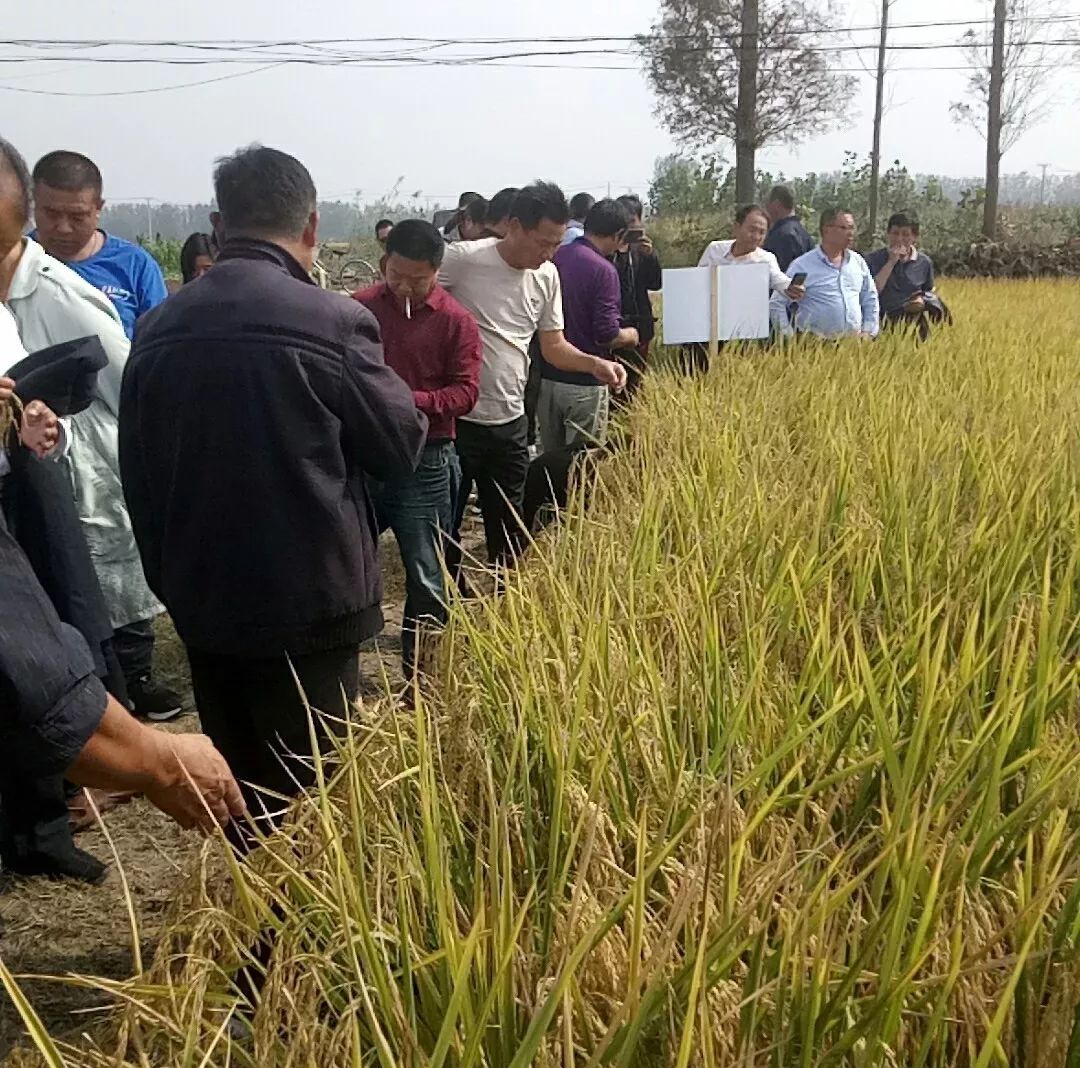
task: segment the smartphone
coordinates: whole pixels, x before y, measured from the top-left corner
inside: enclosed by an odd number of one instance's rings
[[[626,231],[625,238],[626,243],[631,244],[637,244],[641,242],[644,237],[644,230],[641,228],[631,228]]]
[[[807,272],[799,272],[793,276],[791,281],[793,286],[804,286],[807,276]]]

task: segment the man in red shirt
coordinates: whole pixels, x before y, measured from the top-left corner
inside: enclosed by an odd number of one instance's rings
[[[353,295],[376,316],[381,328],[385,362],[411,387],[417,408],[429,417],[428,439],[416,472],[371,487],[380,529],[393,529],[406,573],[406,598],[402,634],[403,671],[408,682],[416,675],[418,634],[422,626],[440,626],[445,620],[446,600],[440,551],[441,537],[451,531],[461,472],[454,444],[457,417],[469,414],[477,401],[482,350],[478,327],[472,316],[436,282],[445,247],[441,233],[431,224],[418,219],[399,222],[388,236],[382,267],[385,281]]]

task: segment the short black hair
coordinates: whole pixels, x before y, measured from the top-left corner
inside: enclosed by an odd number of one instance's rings
[[[180,265],[182,278],[185,283],[192,281],[195,275],[195,260],[202,255],[216,260],[216,254],[211,242],[210,235],[200,232],[194,232],[186,239],[180,251]]]
[[[385,227],[389,227],[393,228],[395,224],[391,220],[383,218],[376,222],[374,229],[375,235],[378,236],[379,231]]]
[[[458,199],[458,209],[461,210],[467,207],[475,201],[484,199],[480,193],[470,191],[461,193]]]
[[[31,214],[32,204],[32,180],[25,160],[15,147],[9,142],[0,137],[0,173],[10,173],[14,178],[20,189],[20,200],[21,220],[24,224],[28,222]]]
[[[522,189],[514,199],[509,217],[518,221],[525,230],[534,230],[545,220],[564,225],[568,222],[570,215],[569,208],[565,196],[560,188],[552,182],[537,180]]]
[[[65,150],[58,150],[48,153],[37,161],[32,173],[33,181],[57,189],[69,192],[80,192],[87,189],[91,189],[96,197],[101,198],[103,187],[102,174],[96,164],[86,156],[76,152]]]
[[[489,208],[488,202],[482,197],[470,202],[461,212],[462,218],[467,218],[475,225],[483,225],[487,220],[487,215]]]
[[[217,160],[214,173],[215,193],[225,235],[246,234],[297,238],[303,233],[313,212],[317,210],[317,193],[310,173],[300,161],[285,152],[255,144]]]
[[[408,219],[394,225],[386,242],[386,255],[396,254],[408,260],[428,263],[436,269],[442,264],[445,251],[445,242],[440,232],[433,224],[421,219]]]
[[[738,208],[735,214],[735,223],[741,225],[751,214],[758,213],[762,215],[768,224],[768,216],[765,209],[753,203],[748,205],[744,205]]]
[[[590,211],[596,203],[596,198],[587,192],[579,192],[570,201],[569,205],[571,217],[576,220],[584,220]]]
[[[920,232],[920,224],[916,213],[912,211],[902,211],[893,214],[888,220],[887,231],[895,228],[910,228],[917,237]]]
[[[585,219],[585,233],[603,237],[611,237],[620,234],[629,228],[631,220],[630,212],[626,205],[614,199],[602,199],[592,206]]]
[[[628,208],[632,216],[643,218],[644,214],[644,207],[642,199],[635,194],[630,193],[621,195],[616,199]]]
[[[520,191],[518,187],[506,187],[495,194],[488,203],[486,218],[486,222],[491,225],[500,223],[510,215],[514,200]]]
[[[854,219],[854,215],[847,207],[831,207],[823,210],[820,217],[819,225],[819,229],[822,234],[826,227],[834,223],[837,218],[842,215],[851,215]]]
[[[793,211],[795,207],[795,199],[794,194],[791,188],[785,185],[775,185],[768,194],[767,203],[777,202],[788,211]]]

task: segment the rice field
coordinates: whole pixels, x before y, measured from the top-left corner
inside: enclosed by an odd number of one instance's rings
[[[866,1068],[1080,1064],[1080,755],[1077,654],[1080,647],[1080,289],[1075,282],[950,283],[958,325],[917,348],[906,339],[726,355],[706,378],[657,374],[628,418],[620,448],[509,580],[503,597],[455,605],[431,698],[413,713],[375,702],[350,724],[342,755],[282,838],[224,885],[192,873],[154,963],[128,984],[105,984],[120,1003],[114,1019],[77,1044],[36,1036],[47,1063],[103,1066],[618,1068]],[[266,966],[253,1007],[237,997],[236,971]]]

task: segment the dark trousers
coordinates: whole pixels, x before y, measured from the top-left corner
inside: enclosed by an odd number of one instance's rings
[[[73,841],[69,823],[67,792],[63,776],[27,777],[17,768],[6,765],[0,768],[0,857],[5,866],[14,865],[16,859],[43,853],[59,855],[72,847]]]
[[[154,644],[155,639],[152,619],[138,621],[118,628],[113,633],[113,648],[125,679],[129,685],[140,680],[149,678],[152,672]]]
[[[508,565],[520,552],[526,540],[520,519],[525,481],[529,465],[527,416],[523,415],[509,423],[493,426],[458,421],[457,449],[461,464],[463,488],[471,482],[475,483],[483,519],[489,563]],[[453,537],[458,540],[466,502],[463,491],[459,496]]]
[[[80,788],[66,781],[62,775],[39,777],[26,776],[20,767],[5,764],[0,766],[0,854],[1,862],[12,864],[19,858],[44,853],[54,856],[62,854],[75,846],[69,822],[69,799],[79,792]],[[102,680],[107,690],[122,703],[128,702],[125,682],[111,643],[107,641],[102,643],[101,652],[106,668]]]
[[[539,337],[538,333],[532,339],[529,350],[530,361],[524,399],[525,411],[527,422],[527,446],[536,446],[538,434],[538,412],[540,400],[542,377],[542,358]]]
[[[458,456],[452,441],[426,445],[416,471],[385,483],[368,483],[380,530],[392,529],[398,545],[406,576],[406,598],[402,628],[402,664],[406,680],[411,680],[416,673],[418,636],[423,628],[439,628],[446,620],[446,597],[443,566],[444,549],[443,540],[452,530],[461,476]]]
[[[197,708],[202,727],[226,759],[240,785],[250,812],[263,830],[270,830],[280,822],[285,804],[261,792],[258,787],[291,797],[315,783],[308,712],[303,697],[311,708],[321,752],[331,753],[333,744],[327,726],[315,712],[341,720],[347,716],[346,701],[350,703],[358,696],[360,677],[357,647],[306,654],[292,657],[252,658],[219,655],[188,647],[188,653]],[[231,839],[242,848],[250,847],[250,839],[235,830]]]

